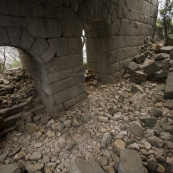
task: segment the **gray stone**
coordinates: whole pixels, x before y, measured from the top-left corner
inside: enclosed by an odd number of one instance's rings
[[[173,72],[170,72],[168,75],[168,77],[166,81],[166,85],[164,94],[167,99],[173,99]]]
[[[147,74],[146,74],[141,71],[135,71],[135,79],[140,82],[145,82],[147,79]]]
[[[146,58],[144,54],[141,54],[135,57],[135,61],[139,64],[143,62],[145,59]]]
[[[156,122],[156,118],[154,117],[145,117],[140,120],[143,121],[146,125],[146,126],[150,127],[154,127],[154,126]]]
[[[37,171],[41,171],[43,169],[44,165],[43,163],[37,163],[33,164],[29,162],[26,162],[25,167],[26,170],[30,173],[36,172]]]
[[[144,67],[144,73],[147,73],[145,74],[150,75],[160,70],[156,63],[154,62],[150,62],[149,64]]]
[[[169,52],[173,51],[173,46],[166,46],[164,47],[163,47],[159,50],[163,53],[171,53]]]
[[[69,164],[68,171],[70,173],[89,173],[87,172],[92,173],[104,173],[104,172],[101,168],[97,163],[98,162],[92,161],[85,161],[77,158],[75,159],[74,159],[70,165]]]
[[[121,150],[125,149],[126,145],[127,144],[120,139],[116,139],[118,140],[114,141],[113,146],[114,149],[116,154],[119,156],[121,151]]]
[[[162,111],[158,109],[154,108],[150,108],[149,111],[150,115],[156,117],[158,117],[162,115]]]
[[[0,164],[0,167],[1,173],[21,173],[21,172],[17,165],[13,164],[10,164],[6,165]]]
[[[71,124],[72,124],[71,120],[67,120],[63,123],[66,128],[70,128]]]
[[[155,60],[156,61],[165,60],[166,59],[170,59],[170,55],[167,53],[160,53],[156,55]]]
[[[163,106],[169,109],[173,109],[173,100],[166,100],[163,104]]]
[[[169,37],[166,38],[166,45],[169,46],[173,46],[173,35],[171,34],[167,36]]]
[[[131,91],[134,93],[138,92],[143,93],[144,92],[142,88],[140,88],[142,87],[138,85],[134,85],[131,87]]]
[[[85,113],[81,114],[81,120],[86,123],[91,120],[92,117],[91,116],[89,113]]]
[[[134,62],[132,62],[128,65],[127,70],[132,73],[134,72],[140,68],[139,65]]]
[[[98,117],[98,121],[106,123],[108,122],[108,117],[106,117],[101,115],[99,116]]]
[[[165,86],[167,85],[164,84],[160,84],[162,85],[158,85],[154,88],[159,91],[164,91],[165,90]]]
[[[144,135],[143,129],[140,123],[138,122],[131,122],[129,126],[129,129],[132,134],[139,137],[143,137]]]
[[[149,137],[147,140],[150,144],[158,148],[162,148],[165,142],[161,139],[155,136],[151,136],[153,137]]]
[[[154,158],[150,158],[149,160],[148,158],[148,162],[147,160],[149,170],[154,171],[156,170],[158,166],[157,162]]]
[[[35,132],[39,130],[39,127],[37,125],[30,123],[32,124],[28,124],[24,126],[24,132],[26,132],[30,134],[33,134],[31,133]]]
[[[102,138],[101,145],[103,147],[107,146],[111,141],[112,137],[110,133],[104,133]]]
[[[168,70],[162,71],[164,70],[161,70],[157,72],[156,71],[154,75],[155,79],[159,80],[166,79],[168,76],[169,71]]]
[[[118,168],[118,173],[144,173],[144,169],[141,158],[137,151],[133,150],[125,149],[123,150],[121,150],[120,155],[120,160]]]

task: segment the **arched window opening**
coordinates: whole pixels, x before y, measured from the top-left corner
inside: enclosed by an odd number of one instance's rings
[[[0,49],[0,74],[1,74],[7,70],[9,69],[16,68],[21,68],[22,66],[20,59],[20,53],[18,49],[13,47],[3,46],[1,46]]]

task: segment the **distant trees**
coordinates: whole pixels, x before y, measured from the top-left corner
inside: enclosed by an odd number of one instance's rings
[[[5,70],[6,69],[18,67],[21,67],[21,62],[20,62],[18,49],[11,47],[1,46],[0,49],[0,74],[4,72]]]
[[[156,27],[156,31],[159,36],[163,38],[166,38],[168,35],[173,33],[173,21],[172,23],[173,17],[173,0],[161,0],[160,3],[159,16],[157,20]]]

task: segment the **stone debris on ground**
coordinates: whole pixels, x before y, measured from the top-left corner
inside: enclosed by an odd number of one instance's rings
[[[131,77],[123,79],[118,83],[108,84],[86,85],[87,94],[88,96],[86,100],[67,111],[62,113],[60,118],[51,117],[47,112],[34,114],[27,112],[27,119],[19,120],[20,128],[8,134],[6,139],[0,141],[0,166],[7,165],[16,164],[21,172],[36,173],[85,173],[90,169],[90,173],[102,172],[109,173],[173,173],[173,167],[173,100],[166,100],[165,95],[165,87],[163,84],[165,78],[160,81],[156,80],[154,75],[161,67],[156,63],[159,61],[164,61],[163,55],[155,60],[156,54],[153,50],[144,46],[142,55],[138,55],[135,59],[137,64],[139,64],[139,68],[134,68],[129,72]],[[139,75],[143,75],[142,80],[136,76],[136,71]],[[165,68],[169,70],[170,66]]]

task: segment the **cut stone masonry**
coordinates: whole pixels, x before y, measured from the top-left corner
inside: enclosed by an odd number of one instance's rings
[[[51,114],[56,114],[61,111],[67,109],[86,98],[84,83],[82,45],[81,37],[83,29],[85,31],[87,40],[86,41],[88,66],[89,71],[100,76],[101,80],[105,82],[117,81],[123,74],[125,68],[140,49],[140,45],[142,45],[146,36],[154,37],[155,25],[157,16],[158,4],[158,0],[35,0],[0,0],[0,46],[12,46],[22,49],[26,53],[21,58],[25,68],[31,73],[36,88],[43,102]]]

